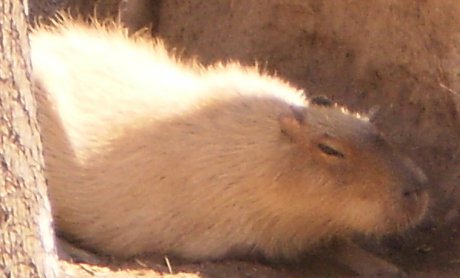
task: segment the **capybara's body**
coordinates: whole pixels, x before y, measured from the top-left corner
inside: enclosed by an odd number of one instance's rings
[[[170,254],[194,260],[213,259],[256,252],[268,257],[292,257],[331,237],[360,233],[379,235],[403,230],[417,223],[423,216],[428,198],[422,187],[425,182],[424,174],[409,160],[398,155],[367,120],[338,108],[309,104],[300,91],[278,79],[235,64],[214,66],[207,68],[191,63],[182,63],[167,53],[161,43],[138,38],[130,39],[117,27],[85,26],[67,19],[52,28],[38,28],[31,35],[33,75],[44,147],[46,174],[56,226],[59,232],[99,252],[121,256],[130,256],[142,253]]]

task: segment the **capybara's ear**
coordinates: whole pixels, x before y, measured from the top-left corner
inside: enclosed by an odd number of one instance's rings
[[[314,105],[329,107],[333,106],[333,102],[327,97],[323,95],[317,95],[319,96],[315,96],[310,99],[310,103]]]
[[[373,122],[380,111],[380,106],[376,105],[378,106],[375,106],[371,107],[371,108],[366,115],[370,122]]]
[[[302,131],[302,127],[304,124],[306,115],[305,111],[306,107],[291,106],[291,111],[287,113],[284,113],[279,116],[279,120],[280,128],[283,134],[284,134],[292,140],[296,141],[301,135]]]

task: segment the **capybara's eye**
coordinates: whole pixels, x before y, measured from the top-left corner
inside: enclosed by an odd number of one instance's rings
[[[319,143],[318,146],[318,147],[321,151],[327,155],[334,156],[341,158],[343,158],[346,156],[343,153],[327,145]]]

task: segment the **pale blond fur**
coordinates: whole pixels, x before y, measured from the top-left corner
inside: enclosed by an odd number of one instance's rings
[[[85,246],[101,252],[121,256],[130,256],[142,253],[171,254],[194,260],[211,259],[257,252],[269,257],[292,257],[331,237],[348,235],[355,232],[378,235],[406,229],[422,219],[428,198],[422,187],[426,180],[422,172],[409,160],[398,155],[367,120],[337,108],[309,104],[301,91],[278,79],[234,63],[206,68],[192,62],[180,62],[167,52],[161,42],[139,38],[131,39],[118,27],[89,26],[64,19],[53,28],[38,27],[31,35],[33,72],[39,108],[39,121],[43,138],[49,192],[58,231]]]

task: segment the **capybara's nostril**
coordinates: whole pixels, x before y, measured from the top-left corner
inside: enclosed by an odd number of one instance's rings
[[[404,191],[403,196],[406,197],[406,198],[411,196],[412,195],[412,191]]]
[[[415,196],[420,196],[421,192],[421,189],[417,188],[413,189],[407,189],[403,191],[403,197],[408,198],[417,197]]]

